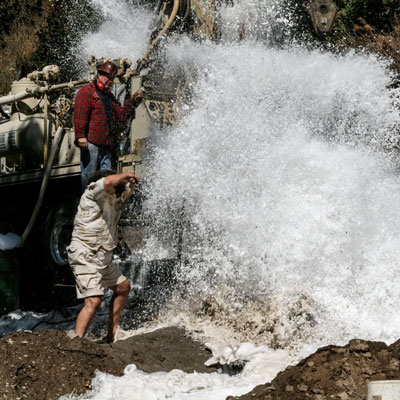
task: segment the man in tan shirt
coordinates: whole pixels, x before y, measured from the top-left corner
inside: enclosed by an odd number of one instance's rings
[[[88,187],[82,195],[74,223],[71,244],[67,249],[70,265],[76,281],[77,298],[84,298],[84,305],[77,318],[75,333],[80,337],[84,336],[101,302],[105,287],[114,291],[110,304],[110,311],[108,331],[106,341],[113,342],[120,318],[131,288],[129,282],[112,262],[113,251],[117,245],[117,225],[125,202],[132,194],[135,185],[138,181],[134,173],[126,172],[116,174],[112,171],[106,170],[94,173],[89,179]]]

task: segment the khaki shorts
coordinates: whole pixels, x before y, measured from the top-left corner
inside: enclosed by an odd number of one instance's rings
[[[104,289],[115,286],[123,282],[127,279],[112,262],[113,253],[105,251],[101,248],[95,252],[86,247],[79,242],[73,241],[67,249],[70,266],[75,277],[76,283],[77,298],[79,299],[94,296],[100,296],[104,295]]]

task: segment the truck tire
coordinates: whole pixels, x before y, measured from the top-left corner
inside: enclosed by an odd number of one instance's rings
[[[19,249],[20,261],[20,306],[24,310],[47,312],[55,308],[60,308],[77,304],[75,288],[75,280],[68,264],[66,249],[69,243],[73,225],[73,221],[79,199],[76,197],[63,195],[60,189],[51,191],[62,199],[58,201],[53,195],[48,197],[30,235],[23,247]],[[23,221],[29,220],[28,214]]]
[[[73,227],[73,223],[76,212],[79,199],[75,198],[66,198],[55,205],[50,212],[45,221],[44,243],[45,251],[47,251],[51,262],[61,267],[68,265],[68,260],[66,248],[70,244]]]
[[[70,244],[73,227],[73,223],[79,201],[79,198],[68,197],[54,204],[44,223],[43,241],[42,245],[44,265],[43,271],[45,276],[47,291],[52,298],[56,300],[55,306],[71,306],[76,304],[75,280],[69,266],[66,247]]]

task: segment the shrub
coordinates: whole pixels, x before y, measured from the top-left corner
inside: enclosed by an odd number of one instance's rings
[[[23,76],[35,69],[40,69],[49,64],[56,64],[60,66],[62,73],[62,80],[74,78],[79,68],[79,63],[72,50],[77,42],[81,39],[84,34],[91,30],[96,29],[104,17],[91,4],[89,0],[2,0],[0,7],[0,19],[6,22],[0,26],[0,66],[2,73],[0,77],[0,95],[8,92],[13,79]]]

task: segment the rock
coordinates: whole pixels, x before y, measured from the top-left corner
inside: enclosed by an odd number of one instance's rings
[[[362,353],[362,356],[366,358],[372,358],[372,354],[369,352],[364,352],[366,353]]]
[[[302,383],[297,386],[297,387],[300,392],[307,392],[308,390],[308,386],[303,383]]]
[[[347,352],[348,350],[346,348],[340,347],[332,347],[331,351],[338,354],[342,354]]]
[[[269,400],[304,400],[308,399],[319,400],[365,400],[367,393],[367,384],[369,379],[379,380],[392,379],[400,379],[400,341],[390,346],[380,342],[373,342],[357,339],[351,340],[347,346],[325,346],[289,369],[281,372],[269,383],[262,385],[252,392],[257,394],[252,399],[264,399],[266,388],[273,384],[276,390],[269,393]],[[247,400],[251,397],[247,394],[240,397],[240,400]]]
[[[348,346],[350,351],[361,352],[367,352],[369,349],[369,347],[367,343],[358,339],[354,339],[350,341]]]

